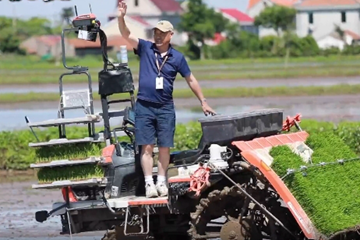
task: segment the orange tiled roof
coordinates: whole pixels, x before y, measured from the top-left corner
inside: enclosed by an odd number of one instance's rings
[[[344,33],[350,36],[355,40],[360,40],[360,36],[357,34],[349,30],[345,30]]]
[[[297,6],[305,7],[309,7],[326,6],[331,6],[338,5],[336,6],[343,5],[359,5],[360,1],[356,0],[304,0]]]
[[[284,6],[290,7],[294,5],[297,1],[298,3],[298,0],[271,0],[274,4]]]
[[[249,0],[247,9],[249,9],[256,5],[257,3],[261,1],[262,0]]]
[[[37,39],[38,40],[45,44],[49,46],[52,46],[60,42],[61,40],[61,36],[59,35],[44,35],[36,37]]]

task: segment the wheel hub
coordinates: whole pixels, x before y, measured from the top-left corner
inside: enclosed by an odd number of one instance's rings
[[[248,223],[249,222],[244,219],[241,224],[239,222],[231,221],[228,222],[223,225],[220,232],[220,236],[221,240],[244,240],[248,239],[249,235],[249,230],[250,228]]]
[[[220,236],[221,240],[242,240],[245,239],[241,237],[241,227],[240,223],[236,222],[229,221],[223,225],[220,232]]]

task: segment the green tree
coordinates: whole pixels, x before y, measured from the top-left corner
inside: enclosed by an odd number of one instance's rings
[[[64,23],[64,22],[69,25],[71,24],[70,18],[74,17],[75,16],[74,13],[73,9],[70,7],[66,7],[68,8],[63,8],[61,12],[61,17],[63,25]]]
[[[228,21],[219,13],[215,12],[212,8],[208,8],[203,2],[202,0],[189,0],[188,6],[188,11],[182,15],[181,21],[178,27],[180,31],[183,31],[188,33],[191,44],[192,47],[199,48],[199,58],[204,59],[205,57],[204,48],[205,50],[205,40],[213,38],[215,33],[224,31],[228,25]]]
[[[7,28],[1,29],[0,40],[0,52],[5,53],[24,53],[20,50],[19,46],[20,44],[20,40],[16,34],[14,34],[13,29],[9,27]]]
[[[1,31],[0,38],[0,52],[5,53],[23,53],[19,48],[20,42],[21,40],[18,34],[17,28],[16,27],[16,23],[13,19],[5,17],[0,17],[0,33]]]
[[[20,43],[28,38],[32,36],[36,36],[53,34],[57,34],[62,33],[58,26],[52,29],[50,20],[44,18],[34,17],[27,20],[18,19],[14,22],[12,18],[0,17],[0,51],[6,53],[17,53],[21,54],[25,53],[19,48]]]
[[[282,31],[283,32],[292,31],[295,25],[294,23],[296,14],[296,10],[292,8],[282,6],[274,5],[275,6],[265,8],[259,15],[255,17],[255,22],[253,23],[257,26],[261,26],[267,28],[272,28],[277,32],[278,36],[280,36]]]
[[[285,64],[286,68],[290,54],[291,42],[294,37],[295,21],[296,13],[296,9],[282,6],[274,5],[275,6],[265,8],[255,19],[254,25],[261,26],[267,28],[271,28],[275,30],[281,42],[277,44],[281,47],[287,48],[286,49]],[[276,48],[276,45],[273,46]]]
[[[23,39],[33,36],[37,36],[44,35],[52,34],[51,21],[45,18],[33,17],[26,21],[24,20],[18,21],[17,29],[17,33],[20,38]]]
[[[10,27],[12,27],[13,21],[12,23],[12,19],[5,17],[1,17],[0,15],[0,32],[4,29]]]

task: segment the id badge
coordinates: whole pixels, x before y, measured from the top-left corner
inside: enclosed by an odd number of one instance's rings
[[[156,89],[163,89],[163,77],[157,77],[156,80]]]

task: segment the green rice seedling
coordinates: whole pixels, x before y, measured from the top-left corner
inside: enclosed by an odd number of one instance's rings
[[[78,143],[74,144],[70,144],[53,146],[40,147],[35,150],[36,156],[36,163],[44,163],[49,162],[55,160],[61,160],[65,159],[72,160],[80,160],[88,158],[92,156],[101,156],[101,151],[103,147],[103,143]]]
[[[37,173],[38,181],[41,184],[50,183],[56,181],[67,180],[78,181],[85,180],[93,178],[100,178],[104,176],[103,168],[96,164],[88,164],[86,165],[79,165],[59,167],[49,168],[44,168],[40,169]]]
[[[273,170],[281,177],[285,176],[288,168],[299,170],[301,166],[308,166],[306,170],[293,173],[288,175],[284,178],[284,182],[313,222],[316,228],[324,235],[330,236],[341,230],[352,228],[359,224],[360,208],[360,193],[359,189],[360,183],[360,160],[356,160],[357,156],[341,138],[337,136],[331,131],[318,131],[312,132],[305,143],[314,150],[312,157],[312,163],[305,164],[299,156],[292,152],[290,148],[286,146],[273,147],[269,154],[274,158]],[[338,159],[349,159],[344,164],[338,163]]]

